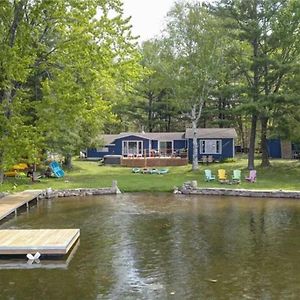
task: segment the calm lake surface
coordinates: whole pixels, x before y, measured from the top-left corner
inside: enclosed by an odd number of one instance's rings
[[[47,200],[41,201],[39,205],[1,225],[0,229],[13,228],[81,228],[80,245],[70,260],[53,261],[57,268],[44,268],[26,269],[25,258],[16,269],[3,269],[8,260],[0,259],[0,299],[244,299],[300,299],[300,201],[221,197],[191,197],[169,194],[123,194],[125,195]]]

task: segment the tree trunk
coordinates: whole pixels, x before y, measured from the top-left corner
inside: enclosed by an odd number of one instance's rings
[[[153,130],[153,96],[152,94],[148,94],[148,128],[149,132],[152,132]]]
[[[170,132],[171,128],[171,114],[168,114],[167,121],[167,129],[166,127],[167,130],[165,131]]]
[[[237,121],[239,135],[241,140],[241,150],[246,148],[246,142],[244,129],[243,122],[241,118],[237,118],[236,123]]]
[[[71,154],[67,154],[66,156],[65,154],[65,159],[64,164],[67,169],[71,169],[73,167],[72,162],[72,156]]]
[[[250,140],[249,144],[248,161],[248,169],[251,170],[255,169],[254,161],[255,151],[256,130],[257,122],[257,117],[255,113],[252,116],[251,125]]]
[[[271,165],[269,160],[269,156],[267,142],[267,129],[268,117],[262,117],[260,118],[261,122],[261,145],[262,157],[261,166],[264,167],[268,167]]]
[[[268,149],[267,140],[267,130],[268,122],[269,118],[262,112],[260,116],[261,126],[261,151],[262,155],[261,160],[261,166],[264,167],[269,167],[270,165]],[[270,98],[269,97],[270,91],[269,81],[268,79],[269,77],[269,72],[268,63],[265,59],[264,64],[264,90],[266,99]],[[267,52],[264,52],[264,55],[267,56]]]
[[[248,169],[251,170],[255,169],[254,161],[255,149],[256,134],[257,120],[257,114],[255,110],[252,114],[251,125],[250,140],[249,144],[248,163]],[[259,71],[256,59],[258,58],[258,47],[259,47],[257,39],[254,39],[253,44],[253,52],[254,58],[253,67],[254,71],[253,78],[253,101],[255,104],[258,100],[259,90]]]
[[[0,184],[3,184],[4,178],[4,169],[3,165],[4,161],[3,157],[3,153],[1,150],[0,155]]]
[[[193,106],[192,111],[192,121],[193,139],[193,152],[192,167],[192,171],[195,171],[199,169],[198,158],[198,149],[197,132],[197,125],[196,110],[196,106]]]
[[[219,118],[218,120],[219,128],[224,128],[224,124],[225,116],[224,112],[225,110],[225,99],[222,98],[224,97],[219,97],[218,100],[218,118]]]
[[[2,168],[0,171],[0,184],[2,185],[4,181],[4,172]]]

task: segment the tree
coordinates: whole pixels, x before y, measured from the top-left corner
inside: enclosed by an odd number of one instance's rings
[[[222,58],[222,35],[220,29],[217,25],[217,21],[209,12],[207,8],[199,3],[178,2],[168,14],[167,35],[169,43],[174,59],[173,80],[175,97],[180,104],[181,110],[190,122],[193,129],[193,163],[192,170],[198,170],[198,155],[197,128],[201,115],[204,103],[210,95],[218,77],[218,71]]]
[[[282,86],[284,79],[292,70],[292,65],[297,61],[299,53],[297,45],[299,44],[298,38],[299,26],[299,1],[271,0],[252,0],[248,1],[244,0],[235,1],[231,0],[223,0],[217,5],[216,9],[226,22],[227,26],[230,30],[230,36],[241,43],[240,47],[237,47],[235,55],[238,68],[240,69],[247,83],[247,93],[251,101],[244,104],[244,111],[251,113],[251,128],[248,161],[248,169],[254,169],[254,157],[256,140],[257,122],[259,119],[261,123],[261,136],[262,166],[269,166],[269,162],[266,139],[268,122],[274,111],[280,106],[282,101],[279,99],[286,98]]]
[[[128,20],[122,19],[122,7],[118,0],[90,1],[77,0],[57,1],[42,0],[38,1],[21,0],[17,1],[4,1],[0,8],[0,32],[3,46],[0,50],[0,101],[1,105],[0,150],[0,173],[11,164],[23,157],[37,159],[38,152],[43,148],[50,150],[59,150],[68,157],[83,145],[83,142],[88,142],[102,129],[102,125],[109,118],[111,107],[111,96],[129,90],[132,84],[130,80],[139,77],[138,58],[135,41],[131,35]]]

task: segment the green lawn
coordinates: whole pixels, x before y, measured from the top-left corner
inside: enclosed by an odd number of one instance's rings
[[[236,188],[269,189],[300,190],[300,162],[297,160],[276,160],[272,161],[272,167],[264,169],[257,167],[257,182],[252,184],[244,181],[238,185],[233,185],[221,184],[216,181],[208,183],[204,181],[204,169],[209,167],[216,176],[217,169],[223,168],[231,174],[233,169],[242,169],[242,179],[249,173],[246,168],[247,164],[246,159],[241,158],[237,158],[235,162],[221,163],[214,163],[207,166],[200,165],[199,172],[191,172],[191,165],[180,167],[170,167],[170,173],[163,175],[151,174],[133,174],[130,168],[117,167],[99,166],[96,162],[80,161],[75,161],[73,170],[66,173],[65,177],[60,179],[52,178],[41,179],[40,183],[31,183],[29,178],[9,178],[5,179],[4,184],[0,186],[0,190],[5,192],[18,191],[29,189],[45,189],[49,187],[53,189],[90,188],[106,187],[111,186],[113,180],[117,180],[119,188],[124,192],[155,191],[159,191],[163,192],[172,191],[174,186],[180,186],[186,181],[197,180],[200,187],[223,187]],[[260,165],[258,160],[255,165]]]

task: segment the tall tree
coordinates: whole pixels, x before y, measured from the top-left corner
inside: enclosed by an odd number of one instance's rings
[[[256,141],[257,121],[260,120],[261,124],[261,134],[262,166],[268,166],[269,162],[266,139],[267,137],[267,129],[269,118],[276,107],[280,106],[278,99],[282,98],[283,91],[281,89],[284,77],[292,71],[292,66],[297,60],[299,54],[298,50],[299,28],[299,1],[273,0],[223,0],[216,6],[218,10],[230,29],[230,36],[241,43],[240,47],[237,47],[235,54],[238,68],[242,71],[247,83],[247,92],[251,101],[244,105],[245,110],[251,113],[251,128],[248,161],[248,169],[254,169],[254,158]]]
[[[174,59],[173,81],[175,94],[176,98],[180,103],[181,108],[184,114],[190,122],[193,130],[193,161],[192,170],[198,170],[198,153],[197,130],[198,125],[204,104],[210,95],[218,77],[218,72],[222,57],[222,35],[216,19],[209,13],[206,7],[197,2],[193,3],[184,1],[177,2],[168,14],[167,33],[170,47],[172,51]]]

